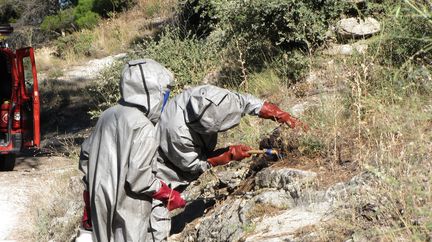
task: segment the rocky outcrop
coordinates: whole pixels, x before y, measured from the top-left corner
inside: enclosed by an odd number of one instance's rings
[[[183,241],[187,242],[204,241],[296,241],[302,241],[303,237],[298,239],[297,231],[307,226],[318,225],[322,222],[332,218],[332,213],[346,199],[356,193],[359,188],[365,186],[370,178],[367,174],[362,174],[345,183],[338,183],[325,190],[317,190],[307,185],[315,179],[317,174],[313,172],[286,168],[269,167],[257,173],[254,179],[255,186],[251,190],[240,195],[230,195],[225,201],[217,201],[213,209],[203,216],[188,224],[181,233],[170,236],[170,241]],[[303,235],[313,240],[314,233]]]
[[[275,169],[270,168],[262,171],[258,172],[255,178],[255,183],[258,188],[273,188],[289,190],[294,186],[297,186],[304,183],[312,181],[316,177],[316,173],[309,171],[300,170],[296,169],[286,168]]]

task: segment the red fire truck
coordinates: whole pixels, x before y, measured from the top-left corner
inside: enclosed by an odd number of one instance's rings
[[[30,47],[19,49],[15,51],[9,48],[5,38],[14,30],[9,24],[0,26],[0,102],[1,106],[0,111],[0,171],[9,171],[14,170],[16,155],[30,149],[38,148],[40,144],[40,109],[38,84],[34,54],[34,50]]]

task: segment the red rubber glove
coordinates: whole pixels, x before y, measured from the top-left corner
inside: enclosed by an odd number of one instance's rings
[[[153,194],[152,198],[162,201],[166,206],[169,211],[179,208],[185,207],[186,203],[186,201],[181,197],[180,193],[174,190],[169,188],[165,183],[161,181],[161,188],[157,192]]]
[[[259,113],[259,117],[266,119],[270,119],[278,121],[280,123],[284,123],[288,124],[290,128],[292,128],[301,127],[304,131],[308,131],[308,126],[300,121],[300,120],[292,116],[287,112],[282,111],[278,106],[272,103],[266,101],[262,107]]]
[[[83,195],[84,205],[85,203],[82,219],[82,225],[84,229],[88,230],[92,230],[91,213],[90,203],[90,199],[89,192],[87,191],[83,191]]]
[[[251,150],[252,149],[248,146],[244,145],[232,145],[234,146],[229,146],[228,150],[214,157],[208,158],[208,162],[213,166],[224,165],[228,163],[233,160],[234,160],[238,161],[251,156],[247,151]]]

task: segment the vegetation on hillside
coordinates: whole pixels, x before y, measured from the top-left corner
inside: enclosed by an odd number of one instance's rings
[[[171,69],[177,78],[176,92],[187,86],[207,82],[241,91],[246,91],[275,102],[284,108],[289,108],[288,99],[309,102],[318,99],[318,103],[307,107],[301,118],[311,126],[310,132],[299,139],[300,152],[317,155],[317,167],[325,166],[332,168],[335,173],[346,162],[353,162],[355,173],[367,172],[371,175],[370,188],[360,192],[347,204],[342,204],[332,220],[315,230],[323,241],[344,241],[357,235],[372,240],[395,240],[424,241],[429,239],[432,232],[432,215],[429,208],[432,203],[431,163],[432,117],[432,8],[429,0],[418,1],[406,0],[391,1],[387,0],[368,1],[367,9],[360,9],[356,6],[338,1],[299,1],[265,0],[253,1],[246,5],[244,1],[231,1],[185,0],[169,10],[177,9],[176,15],[162,31],[144,38],[139,35],[140,30],[125,21],[127,15],[133,13],[135,7],[123,16],[121,13],[98,25],[111,34],[83,29],[57,40],[56,44],[63,51],[57,54],[66,59],[87,55],[96,57],[106,42],[115,48],[105,48],[103,53],[107,54],[126,49],[131,49],[129,58],[153,58]],[[329,32],[334,23],[345,15],[364,16],[372,15],[380,20],[382,31],[374,37],[361,41],[369,46],[368,51],[347,56],[326,56],[322,50],[338,41]],[[117,63],[102,73],[91,89],[96,104],[91,113],[94,117],[118,100],[118,83],[122,63]],[[260,136],[273,128],[260,125],[250,118],[244,118],[239,128],[226,133],[221,142],[239,141],[240,137],[247,144],[256,145]],[[145,5],[137,5],[146,18],[161,15],[168,16],[157,0]],[[353,159],[342,162],[340,158],[341,147],[348,146]],[[324,86],[304,80],[310,74],[315,74],[324,81]],[[344,42],[349,44],[359,40],[351,39]],[[319,95],[313,95],[316,88]]]
[[[162,34],[135,47],[132,57],[151,57],[163,63],[176,74],[179,88],[200,83],[210,74],[217,73],[216,84],[254,93],[258,95],[268,95],[285,105],[280,96],[289,93],[308,98],[297,89],[309,85],[302,82],[304,76],[315,71],[324,71],[327,85],[345,87],[334,95],[322,97],[322,105],[311,107],[302,117],[311,125],[311,131],[300,142],[303,150],[318,153],[321,158],[318,164],[329,163],[331,168],[341,166],[339,155],[341,145],[348,145],[358,172],[367,172],[373,175],[372,189],[352,198],[349,204],[343,204],[335,219],[328,222],[319,235],[324,240],[345,240],[354,235],[374,239],[394,240],[403,238],[421,241],[429,239],[432,229],[432,215],[427,205],[432,203],[430,175],[431,171],[431,127],[432,61],[431,56],[432,6],[426,2],[402,1],[372,1],[368,10],[362,11],[349,5],[328,1],[315,5],[315,1],[255,1],[250,4],[244,4],[240,1],[196,1],[184,1],[180,6],[180,16],[176,25],[165,29]],[[331,57],[331,67],[326,65],[330,58],[321,54],[321,48],[334,40],[327,35],[328,28],[344,14],[358,15],[372,14],[381,20],[382,33],[364,42],[369,45],[368,53],[342,57]],[[240,126],[225,137],[227,142],[242,138],[246,143],[257,144],[260,134],[269,130],[258,128],[252,119],[245,119]]]

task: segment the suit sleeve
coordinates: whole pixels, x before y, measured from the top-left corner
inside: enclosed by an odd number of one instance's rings
[[[256,116],[257,115],[258,115],[264,103],[264,101],[253,96],[249,94],[246,94],[236,93],[239,99],[240,105],[243,109],[243,114],[247,114]]]
[[[205,156],[205,153],[202,147],[196,143],[195,144],[190,134],[190,130],[186,127],[182,126],[182,127],[167,130],[165,136],[167,138],[166,143],[162,149],[164,153],[173,164],[180,169],[184,171],[196,174],[200,174],[210,168],[210,167]]]
[[[88,165],[89,159],[90,141],[89,143],[90,137],[86,139],[85,139],[81,146],[81,148],[79,160],[79,170],[84,174],[82,180],[85,186],[85,190],[89,191],[88,190]]]
[[[155,153],[159,143],[155,136],[155,131],[154,127],[145,126],[134,130],[133,134],[133,138],[131,146],[126,177],[126,182],[134,193],[139,194],[144,194],[150,196],[160,189],[161,185],[160,181],[156,177],[153,170],[153,162],[155,162]]]

